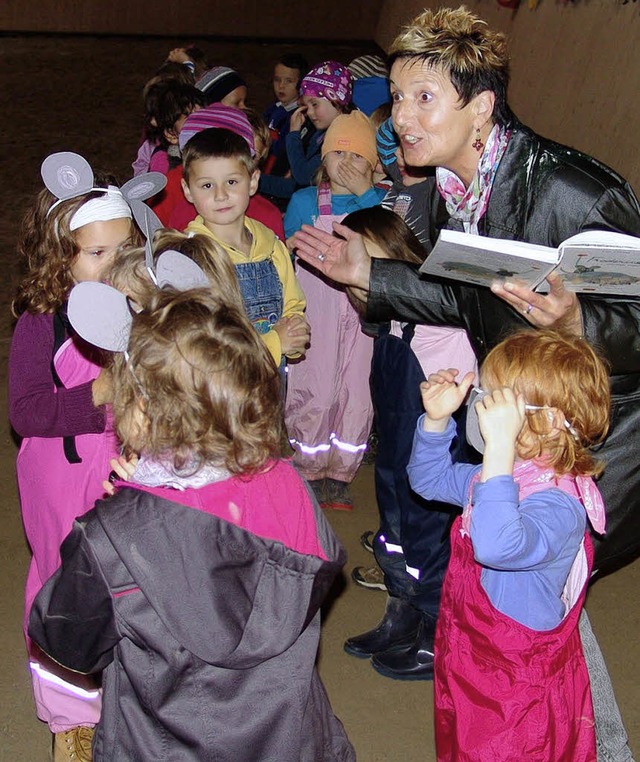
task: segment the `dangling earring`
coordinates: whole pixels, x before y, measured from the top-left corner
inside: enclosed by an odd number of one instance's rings
[[[481,152],[484,148],[484,144],[480,138],[480,132],[479,128],[476,128],[476,136],[475,140],[472,144],[472,146],[477,152]]]

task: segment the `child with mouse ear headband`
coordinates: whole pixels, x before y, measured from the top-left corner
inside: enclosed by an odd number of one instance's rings
[[[109,472],[109,461],[118,451],[107,404],[111,398],[110,374],[102,357],[77,338],[67,319],[67,299],[74,282],[101,280],[119,248],[140,238],[140,232],[133,222],[132,204],[153,195],[164,185],[162,176],[144,175],[118,188],[112,178],[95,173],[83,157],[68,151],[47,156],[40,170],[45,185],[25,219],[18,249],[26,271],[12,306],[17,322],[12,340],[9,367],[9,411],[12,427],[23,439],[16,463],[23,522],[33,556],[28,572],[25,595],[26,616],[37,592],[59,565],[59,546],[71,527],[72,521],[102,494],[101,481]],[[95,684],[54,666],[27,638],[34,695],[38,717],[47,723],[54,734],[54,758],[86,745],[100,712],[100,695]]]
[[[29,632],[45,652],[68,667],[88,674],[104,668],[103,714],[96,732],[96,749],[127,748],[133,757],[215,758],[252,762],[259,747],[264,758],[293,760],[322,757],[330,746],[332,758],[353,762],[355,754],[329,704],[315,668],[320,629],[319,608],[346,556],[320,509],[290,463],[280,459],[280,378],[275,362],[239,304],[226,301],[208,287],[177,291],[185,262],[176,251],[164,251],[154,263],[158,289],[140,312],[130,311],[126,297],[103,284],[79,283],[70,298],[70,318],[80,333],[92,341],[119,352],[114,363],[114,423],[125,447],[141,454],[130,482],[119,484],[116,494],[79,518],[62,549],[62,567],[38,597],[32,611]],[[282,675],[278,701],[263,702],[265,675]],[[170,695],[170,701],[143,699]],[[200,285],[189,275],[189,286]],[[229,722],[229,708],[237,720]]]
[[[608,431],[610,398],[607,368],[585,339],[548,330],[526,330],[507,337],[488,354],[481,369],[481,388],[468,409],[469,441],[483,450],[482,466],[450,462],[449,446],[456,431],[450,416],[462,403],[473,381],[470,373],[456,383],[456,369],[440,370],[420,386],[425,412],[418,423],[408,475],[416,493],[464,507],[451,530],[451,557],[445,578],[434,648],[436,733],[438,759],[449,759],[473,745],[474,753],[500,760],[526,757],[532,743],[548,750],[544,759],[594,760],[596,756],[593,711],[589,681],[578,626],[594,554],[588,528],[602,535],[605,528],[604,503],[592,477],[603,470],[588,448],[602,440]],[[467,741],[469,728],[474,726],[473,741]]]

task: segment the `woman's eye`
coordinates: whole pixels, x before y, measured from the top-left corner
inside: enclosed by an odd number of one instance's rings
[[[234,179],[230,179],[229,181],[228,179],[228,185],[232,185],[230,186],[236,185],[238,181]]]
[[[102,249],[95,249],[97,250],[93,250],[89,253],[92,255],[90,256],[99,257],[104,254],[104,250]]]
[[[432,98],[432,97],[431,93],[423,92],[419,95],[419,100],[422,102],[430,102]]]
[[[204,183],[201,187],[203,188],[201,189],[205,189],[207,190],[211,188],[211,183]]]
[[[397,92],[392,92],[391,96],[393,102],[399,102],[403,99],[402,98],[401,94]]]

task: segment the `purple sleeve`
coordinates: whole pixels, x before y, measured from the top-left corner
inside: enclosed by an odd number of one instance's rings
[[[462,507],[466,504],[470,481],[474,474],[480,467],[475,465],[460,463],[453,464],[450,452],[451,443],[456,433],[455,423],[450,419],[445,431],[441,433],[427,432],[422,429],[424,414],[418,420],[411,456],[407,469],[410,484],[414,491],[426,499],[445,502]]]
[[[549,563],[558,558],[569,537],[575,537],[578,544],[586,528],[585,511],[576,499],[560,490],[552,487],[536,492],[520,501],[518,486],[511,475],[501,475],[475,484],[473,490],[473,507],[470,532],[476,560],[485,566],[500,570],[523,570],[535,568]]]
[[[71,388],[55,388],[51,367],[53,356],[53,315],[24,313],[18,321],[12,339],[9,362],[9,414],[11,425],[20,437],[53,437],[72,436],[87,433],[100,433],[104,431],[106,422],[104,406],[94,407],[92,395],[92,382],[87,382]]]

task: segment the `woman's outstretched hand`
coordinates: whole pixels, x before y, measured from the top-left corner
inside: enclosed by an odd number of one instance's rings
[[[308,264],[335,282],[368,291],[371,262],[361,235],[338,223],[334,223],[334,231],[344,238],[338,238],[308,225],[303,225],[302,229],[293,235],[293,244],[299,257]]]
[[[583,336],[582,315],[579,302],[575,293],[565,289],[562,278],[556,274],[550,274],[547,279],[550,285],[550,292],[546,294],[540,294],[533,291],[524,286],[514,282],[494,283],[491,287],[492,292],[508,303],[523,315],[534,326],[563,330],[578,336]]]

